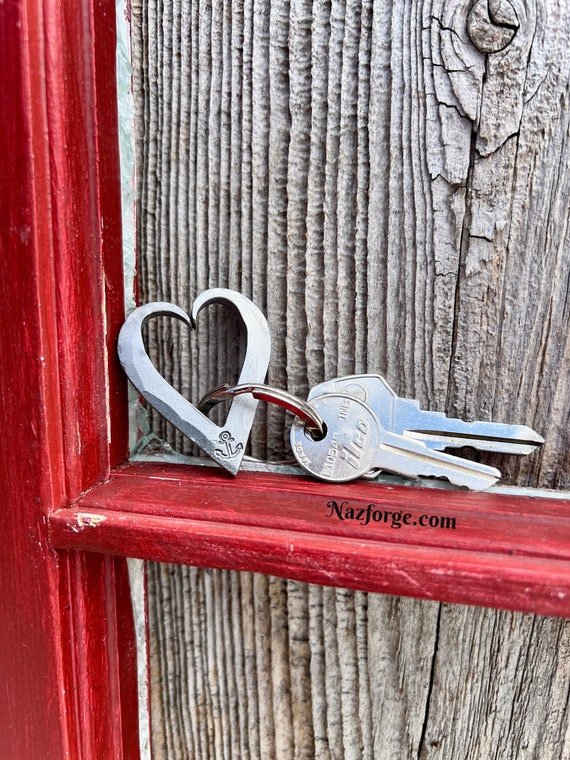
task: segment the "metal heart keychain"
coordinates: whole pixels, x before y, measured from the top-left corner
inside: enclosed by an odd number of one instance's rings
[[[120,361],[131,382],[144,399],[184,435],[195,443],[215,461],[233,475],[237,474],[243,457],[257,407],[258,400],[251,396],[241,395],[233,400],[223,427],[217,425],[172,387],[154,366],[145,348],[142,335],[143,324],[151,318],[164,315],[178,318],[195,330],[197,316],[202,309],[211,304],[221,304],[231,308],[238,313],[246,329],[246,352],[238,383],[248,382],[263,383],[268,369],[271,347],[269,328],[265,316],[248,298],[234,291],[217,288],[204,291],[195,299],[190,317],[180,308],[170,303],[158,302],[146,304],[134,310],[127,319],[120,331],[118,342],[118,353]]]

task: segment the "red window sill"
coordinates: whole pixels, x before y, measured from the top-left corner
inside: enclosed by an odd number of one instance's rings
[[[345,485],[320,483],[303,477],[243,471],[235,479],[215,468],[151,463],[129,463],[114,470],[109,481],[96,486],[71,507],[54,512],[50,518],[51,542],[55,548],[89,550],[156,561],[266,573],[314,583],[390,594],[570,617],[570,498],[510,495],[378,484],[362,481]]]

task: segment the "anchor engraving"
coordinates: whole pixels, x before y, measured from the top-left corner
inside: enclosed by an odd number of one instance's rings
[[[219,443],[223,445],[225,449],[216,449],[214,452],[225,459],[231,459],[238,455],[243,449],[243,445],[240,441],[237,445],[233,446],[232,445],[235,440],[229,431],[223,431],[219,436]]]

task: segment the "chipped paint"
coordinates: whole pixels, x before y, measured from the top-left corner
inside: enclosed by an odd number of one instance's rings
[[[76,517],[76,524],[72,528],[76,533],[85,528],[95,528],[108,519],[103,515],[97,515],[86,513],[79,513]]]

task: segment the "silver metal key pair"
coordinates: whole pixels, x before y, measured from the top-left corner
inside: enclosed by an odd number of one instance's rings
[[[446,417],[443,413],[421,410],[416,400],[399,398],[380,375],[354,375],[325,382],[312,389],[307,400],[323,420],[326,428],[326,436],[315,438],[299,420],[295,420],[291,432],[291,445],[297,460],[309,474],[326,481],[343,482],[370,475],[382,470],[413,478],[422,476],[447,478],[453,484],[475,490],[482,490],[494,484],[501,477],[498,469],[440,452],[444,449],[468,446],[481,450],[514,454],[529,454],[543,443],[543,438],[526,426],[477,421],[472,423]]]

